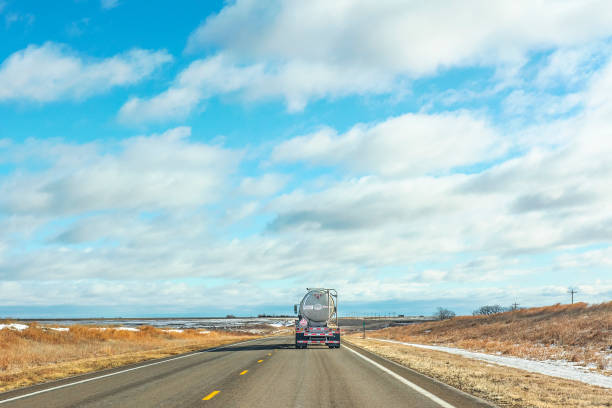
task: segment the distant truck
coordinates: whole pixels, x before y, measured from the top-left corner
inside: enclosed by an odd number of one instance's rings
[[[299,304],[294,304],[294,313],[298,314],[295,326],[295,340],[296,348],[301,349],[307,348],[309,344],[321,344],[326,345],[330,348],[340,348],[340,328],[338,324],[337,303],[337,293],[335,289],[315,288],[307,288],[307,292]]]

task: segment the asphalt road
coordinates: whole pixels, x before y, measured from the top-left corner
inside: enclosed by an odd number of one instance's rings
[[[105,371],[0,394],[0,408],[19,407],[247,407],[283,408],[288,407],[380,407],[457,408],[490,406],[463,393],[346,343],[339,350],[318,346],[303,350],[295,349],[291,337],[263,339],[112,370]]]

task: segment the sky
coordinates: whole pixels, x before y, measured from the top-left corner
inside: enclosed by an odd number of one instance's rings
[[[431,314],[440,306],[465,314],[486,304],[533,306],[569,302],[568,287],[577,288],[576,300],[593,303],[612,300],[612,27],[612,3],[604,0],[397,1],[257,0],[164,2],[152,0],[0,0],[0,317],[199,316],[290,313],[308,286],[337,288],[340,314],[369,313]]]

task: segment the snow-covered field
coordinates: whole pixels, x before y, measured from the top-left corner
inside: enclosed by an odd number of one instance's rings
[[[51,320],[39,321],[38,323],[42,325],[54,325],[64,327],[68,327],[74,324],[86,325],[109,326],[114,326],[118,325],[128,327],[136,327],[146,325],[162,328],[181,329],[220,329],[229,329],[239,327],[243,328],[248,327],[264,325],[275,327],[284,327],[291,326],[295,323],[295,318],[207,318],[167,319],[162,318],[158,319],[103,319]]]
[[[468,351],[463,349],[450,347],[418,344],[385,339],[372,339],[379,341],[393,343],[454,354],[469,358],[476,359],[499,365],[511,367],[523,370],[566,379],[578,381],[589,384],[608,388],[612,388],[612,377],[597,373],[589,372],[589,369],[564,360],[557,360],[537,361],[514,357],[495,355],[477,352]]]
[[[147,325],[159,328],[163,328],[170,332],[181,332],[186,329],[215,329],[236,330],[245,331],[258,334],[266,332],[261,327],[266,326],[277,328],[294,326],[295,319],[289,318],[236,318],[234,319],[138,319],[104,320],[91,319],[83,320],[48,320],[43,322],[39,322],[43,327],[47,325],[61,326],[59,327],[51,327],[50,330],[63,331],[68,331],[70,326],[75,324],[86,325],[109,326],[121,325],[120,327],[111,327],[116,330],[138,331],[139,326]],[[27,324],[17,323],[10,323],[8,324],[0,324],[0,329],[23,330],[29,327]],[[98,330],[106,330],[106,327],[99,327]],[[202,333],[208,333],[208,331],[202,331]]]

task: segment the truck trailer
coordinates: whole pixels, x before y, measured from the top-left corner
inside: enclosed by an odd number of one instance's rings
[[[300,303],[294,305],[294,311],[297,315],[297,319],[295,323],[295,344],[297,349],[305,349],[310,344],[326,345],[330,348],[340,348],[340,328],[338,323],[337,302],[337,293],[335,289],[317,288],[307,288],[307,292],[302,299]]]

